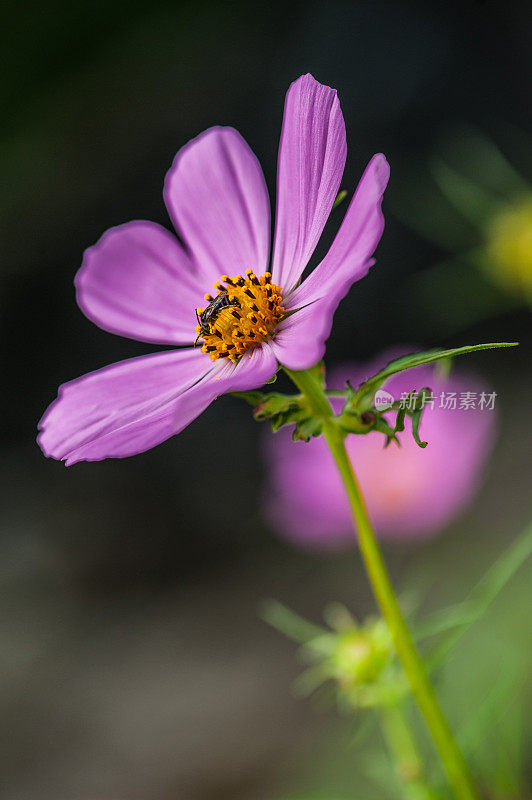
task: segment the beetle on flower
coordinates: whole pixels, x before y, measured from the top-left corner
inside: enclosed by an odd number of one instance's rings
[[[338,193],[346,158],[345,126],[336,91],[305,74],[291,85],[287,93],[279,151],[276,226],[270,266],[270,215],[268,194],[259,162],[236,129],[213,126],[179,150],[164,182],[164,202],[182,242],[154,222],[134,221],[109,229],[95,245],[87,249],[75,281],[78,304],[87,317],[107,331],[134,339],[165,345],[192,345],[199,337],[201,344],[122,361],[64,384],[41,420],[38,442],[46,455],[72,463],[139,454],[180,432],[220,394],[258,388],[274,376],[279,364],[292,370],[308,369],[322,358],[336,307],[352,285],[367,273],[384,226],[381,203],[390,170],[384,155],[376,154],[368,164],[328,253],[304,282],[299,280],[317,244]],[[206,316],[205,311],[215,302],[217,311]],[[213,285],[217,295],[207,293]]]

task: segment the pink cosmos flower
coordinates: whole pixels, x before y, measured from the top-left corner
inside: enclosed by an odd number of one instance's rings
[[[202,346],[181,348],[119,362],[65,384],[40,421],[39,443],[45,454],[70,464],[139,454],[181,431],[220,394],[260,387],[274,375],[280,363],[293,370],[307,369],[322,358],[336,307],[352,284],[367,273],[384,225],[380,202],[390,174],[385,156],[376,154],[368,164],[328,254],[304,282],[299,281],[322,233],[339,188],[346,157],[345,125],[336,92],[305,74],[291,85],[286,98],[278,162],[277,214],[271,268],[269,273],[270,215],[268,194],[258,159],[235,129],[213,126],[183,147],[177,154],[164,182],[164,201],[180,240],[153,221],[134,221],[109,229],[95,245],[87,249],[75,281],[78,305],[89,319],[111,333],[158,344],[190,345],[202,337]],[[217,296],[204,295],[214,282]]]
[[[397,400],[412,390],[430,386],[435,397],[434,408],[427,404],[423,412],[420,428],[421,439],[429,442],[424,450],[413,441],[410,418],[405,419],[406,429],[399,436],[401,446],[391,445],[385,450],[383,434],[348,435],[346,446],[359,480],[372,522],[381,538],[406,540],[433,537],[464,509],[479,488],[483,470],[494,441],[496,429],[496,414],[487,388],[477,377],[465,372],[453,372],[449,378],[442,378],[431,365],[396,374],[384,387]],[[274,435],[269,432],[264,442],[269,484],[265,512],[277,531],[293,542],[317,549],[338,549],[353,546],[353,523],[342,483],[323,439],[313,439],[308,443],[292,442],[290,429],[284,428]],[[355,386],[377,371],[401,352],[384,354],[366,369],[358,365],[345,365],[333,371],[327,382],[328,388],[343,389],[348,378]],[[332,400],[339,412],[342,400]]]

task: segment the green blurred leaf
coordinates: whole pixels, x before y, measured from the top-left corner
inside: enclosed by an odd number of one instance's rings
[[[486,254],[484,247],[463,249],[459,254],[415,273],[406,279],[399,291],[399,297],[407,315],[411,316],[412,304],[417,308],[416,324],[431,331],[433,337],[446,337],[463,329],[470,329],[473,324],[490,318],[494,315],[517,308],[520,304],[511,293],[501,291],[488,276],[485,268]]]
[[[318,792],[320,793],[307,793],[295,795],[291,795],[285,799],[287,800],[364,800],[361,796],[342,794],[343,795]]]
[[[441,159],[436,158],[431,161],[430,168],[437,185],[449,201],[468,219],[482,229],[487,221],[503,207],[500,199],[492,195],[480,186],[464,175],[451,167]]]
[[[437,377],[443,380],[447,379],[451,372],[453,361],[452,363],[452,358],[446,358],[441,361],[436,365],[435,369],[435,373]]]
[[[301,698],[309,697],[312,694],[321,686],[330,679],[330,674],[324,669],[322,664],[317,664],[305,670],[293,681],[292,688],[296,697]]]
[[[521,796],[522,756],[522,740],[523,730],[520,719],[515,713],[522,668],[515,657],[505,650],[505,656],[500,666],[500,673],[484,699],[467,718],[458,731],[457,737],[464,752],[472,764],[476,764],[476,771],[482,778],[484,783],[491,786],[495,796],[516,797]]]
[[[461,125],[448,135],[444,150],[446,162],[462,173],[470,177],[474,176],[475,181],[487,191],[511,199],[524,193],[530,192],[531,188],[530,184],[512,165],[503,154],[497,145],[481,130],[468,125]]]
[[[461,603],[434,613],[416,626],[415,635],[418,640],[451,631],[450,635],[444,639],[427,660],[429,667],[433,668],[443,661],[448,653],[471,627],[482,618],[501,591],[518,570],[532,554],[532,525],[530,525],[502,555],[477,584],[466,599]]]
[[[312,623],[302,617],[276,600],[269,599],[262,602],[259,611],[260,617],[271,626],[291,639],[304,644],[317,637],[328,633],[326,629]]]

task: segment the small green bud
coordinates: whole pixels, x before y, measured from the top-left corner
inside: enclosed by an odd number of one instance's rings
[[[322,681],[331,680],[335,682],[339,702],[351,709],[380,706],[395,702],[406,690],[402,676],[398,669],[394,654],[393,642],[387,624],[381,619],[369,618],[363,625],[359,625],[343,607],[335,606],[333,616],[329,613],[329,620],[336,630],[322,634],[308,641],[302,649],[313,662],[310,672],[321,675]]]

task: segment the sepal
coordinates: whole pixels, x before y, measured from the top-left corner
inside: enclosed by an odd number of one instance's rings
[[[323,421],[315,417],[311,416],[297,423],[292,434],[292,439],[295,441],[301,441],[308,442],[313,437],[317,437],[322,433],[323,427]]]
[[[307,442],[312,438],[321,434],[323,426],[323,421],[313,414],[307,399],[304,395],[286,395],[279,393],[272,393],[266,394],[256,391],[248,392],[234,392],[233,395],[245,400],[253,406],[253,413],[255,421],[262,421],[269,420],[273,433],[287,425],[294,424],[295,426],[292,436],[295,441],[299,440]],[[318,365],[317,372],[323,382],[322,371]]]

